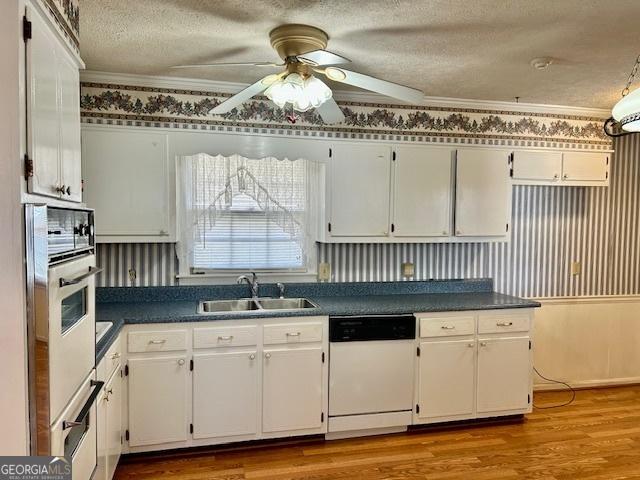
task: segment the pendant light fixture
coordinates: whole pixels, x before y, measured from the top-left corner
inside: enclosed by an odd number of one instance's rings
[[[638,73],[640,66],[640,55],[639,55],[630,74],[626,85],[622,92],[622,97],[612,109],[612,116],[604,122],[604,132],[611,137],[618,137],[640,132],[640,88],[630,92],[630,87]]]

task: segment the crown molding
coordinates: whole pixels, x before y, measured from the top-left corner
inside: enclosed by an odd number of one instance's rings
[[[93,71],[88,70],[80,72],[80,78],[82,82],[170,89],[206,91],[224,93],[236,93],[248,85],[239,83],[165,76],[153,76]],[[519,103],[499,101],[466,99],[443,97],[425,96],[422,104],[415,107],[426,106],[454,110],[464,109],[485,110],[497,110],[502,112],[527,113],[536,113],[571,116],[595,117],[605,119],[611,116],[610,110],[598,108],[526,103]],[[393,105],[410,105],[382,95],[371,93],[347,91],[334,91],[335,100],[346,102]]]

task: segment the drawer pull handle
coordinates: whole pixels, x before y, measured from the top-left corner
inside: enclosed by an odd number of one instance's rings
[[[256,356],[255,357],[255,353],[254,355],[253,353],[249,355],[249,359],[252,360],[254,360]]]
[[[286,335],[287,337],[291,336],[292,337],[298,337],[302,334],[299,332],[287,332]]]
[[[149,344],[157,345],[161,345],[165,343],[166,343],[166,339],[161,339],[159,340],[151,340],[150,339]]]
[[[271,356],[271,354],[269,353],[265,353],[265,358],[269,359]]]
[[[114,353],[111,357],[112,361],[113,360],[120,358],[120,353]]]
[[[227,336],[218,336],[218,340],[221,341],[231,341],[233,339],[233,335],[229,335]]]
[[[185,360],[183,359],[179,359],[177,362],[179,366],[183,366],[185,364]]]
[[[475,346],[474,343],[469,343],[468,346],[469,348],[473,348]]]
[[[480,342],[480,346],[482,347],[486,347],[487,345],[487,343],[485,342]]]
[[[443,325],[442,324],[441,329],[446,330],[451,330],[455,329],[455,326],[453,325]]]
[[[513,325],[513,322],[509,321],[510,322],[499,322],[495,325],[502,327],[508,327]]]

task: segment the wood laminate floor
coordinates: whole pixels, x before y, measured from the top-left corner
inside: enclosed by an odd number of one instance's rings
[[[570,406],[547,410],[535,410],[521,423],[459,427],[329,442],[318,440],[298,444],[262,446],[256,448],[199,450],[195,452],[124,458],[116,473],[117,480],[170,478],[182,480],[299,479],[319,480],[338,479],[463,479],[478,480],[501,479],[619,479],[640,478],[640,386],[578,391],[576,401]],[[535,403],[540,406],[569,399],[569,393],[547,392],[535,394]]]

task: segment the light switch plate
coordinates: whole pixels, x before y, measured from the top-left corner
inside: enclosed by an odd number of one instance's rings
[[[413,277],[415,273],[415,268],[413,263],[407,262],[406,263],[402,263],[402,276],[405,277]]]
[[[321,281],[330,281],[331,277],[331,267],[330,263],[323,262],[318,265],[318,280]]]

